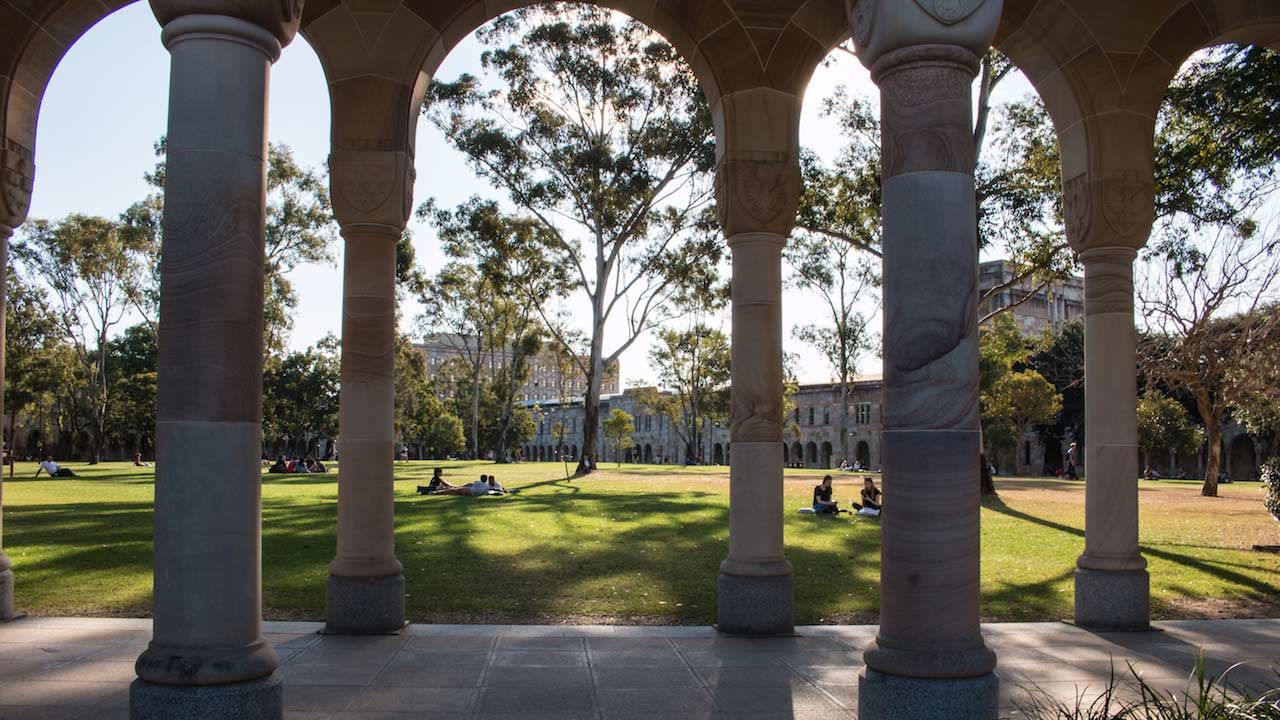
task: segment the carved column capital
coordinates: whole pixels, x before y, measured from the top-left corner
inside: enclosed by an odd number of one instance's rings
[[[743,233],[766,233],[788,236],[794,224],[802,188],[799,146],[799,126],[801,99],[788,93],[766,88],[754,88],[724,96],[713,111],[719,154],[716,178],[717,210],[725,235],[730,238]]]
[[[330,157],[331,188],[332,202],[335,218],[345,228],[353,225],[380,226],[394,230],[398,235],[406,225],[412,210],[413,190],[416,174],[412,157],[408,152],[376,149],[353,149],[335,148]]]
[[[25,221],[29,212],[34,183],[35,168],[33,151],[12,139],[3,138],[0,148],[0,171],[4,172],[0,181],[0,233],[6,227],[11,231],[22,225]]]
[[[1087,252],[1092,247],[1106,248],[1120,246],[1133,250],[1143,247],[1148,239],[1155,220],[1155,187],[1153,170],[1149,169],[1116,169],[1086,170],[1063,181],[1063,212],[1068,241],[1078,252]]]
[[[872,65],[872,77],[881,90],[882,138],[882,177],[886,179],[913,172],[936,171],[973,174],[976,160],[972,126],[971,86],[979,65],[979,57],[965,48],[952,45],[920,45],[898,49],[883,55]]]
[[[260,27],[270,33],[282,47],[288,45],[298,32],[305,0],[150,0],[153,13],[161,25],[167,28],[173,21],[186,16],[222,16],[242,20]]]
[[[1003,0],[846,0],[849,20],[859,59],[871,69],[882,56],[899,49],[921,45],[951,45],[966,49],[979,56],[985,53],[995,35],[1003,10]]]

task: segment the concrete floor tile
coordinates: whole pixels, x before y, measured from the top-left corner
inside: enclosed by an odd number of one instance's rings
[[[321,664],[292,662],[280,668],[279,672],[287,685],[362,686],[370,685],[381,671],[381,664],[369,665],[344,664],[333,662]]]
[[[127,684],[137,678],[134,661],[117,661],[81,660],[58,666],[38,676],[38,680],[61,682],[101,682]]]
[[[592,666],[599,667],[633,668],[654,667],[683,667],[685,663],[682,657],[674,650],[670,648],[649,648],[647,649],[619,650],[591,650],[589,656]]]
[[[432,651],[404,650],[394,656],[388,663],[388,667],[410,666],[414,667],[437,668],[472,669],[478,671],[488,664],[490,657],[488,652],[478,651],[443,652]]]
[[[614,668],[592,666],[592,672],[596,687],[602,689],[625,689],[683,687],[701,687],[701,681],[688,667]]]
[[[673,650],[673,639],[662,637],[591,637],[586,640],[589,652],[602,651],[606,652],[615,651],[663,650]]]
[[[410,636],[402,652],[407,651],[426,651],[455,653],[463,652],[489,653],[497,642],[497,637],[485,636],[463,636],[429,635],[427,636]]]
[[[335,712],[348,709],[361,694],[360,688],[344,686],[310,686],[290,683],[286,680],[284,687],[284,704],[286,711],[292,710],[314,712]]]
[[[601,689],[596,693],[603,714],[641,713],[678,713],[682,716],[688,713],[714,713],[717,709],[712,697],[706,690],[699,688],[664,688],[660,693],[649,690],[621,689]]]
[[[844,665],[829,666],[821,665],[812,666],[806,665],[792,666],[792,670],[803,679],[821,686],[830,685],[857,685],[858,677],[864,668]]]
[[[585,640],[581,637],[547,636],[520,636],[510,635],[497,638],[496,648],[498,651],[525,650],[581,651],[585,649]]]
[[[560,667],[587,666],[587,656],[585,652],[567,652],[536,650],[509,650],[494,652],[491,662],[494,667],[509,666]]]
[[[477,696],[477,691],[473,689],[449,688],[450,689],[381,687],[365,690],[347,710],[356,711],[458,713],[468,713],[474,704]]]
[[[86,708],[22,706],[0,705],[0,719],[7,720],[70,720],[83,713]]]
[[[374,681],[373,686],[389,686],[435,688],[466,688],[479,686],[484,668],[428,667],[393,663],[388,665]]]
[[[579,714],[594,714],[596,710],[591,688],[549,690],[541,688],[485,688],[480,691],[480,696],[475,709],[475,713],[508,714],[516,713],[523,717],[527,714],[546,713],[551,714],[562,713],[566,715]]]
[[[568,688],[589,688],[591,684],[591,673],[587,666],[563,667],[494,666],[487,669],[483,679],[483,686],[495,688],[528,688],[537,687],[553,689]]]
[[[803,718],[802,713],[819,710],[843,710],[835,701],[807,684],[798,681],[787,687],[721,687],[712,689],[712,694],[718,706],[728,712],[785,713],[789,712]]]
[[[685,659],[691,667],[782,667],[781,661],[773,654],[757,651],[725,651],[697,651],[684,653]]]
[[[696,668],[696,672],[706,685],[711,688],[724,687],[790,687],[799,679],[788,668],[782,667],[702,667]]]

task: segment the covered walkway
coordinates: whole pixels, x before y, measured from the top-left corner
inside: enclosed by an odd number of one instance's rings
[[[286,717],[297,720],[430,718],[434,720],[715,719],[825,720],[855,718],[863,649],[876,636],[875,626],[797,627],[796,636],[754,639],[723,636],[706,627],[414,625],[399,636],[321,636],[323,624],[267,622],[264,634],[279,652]],[[1280,680],[1270,668],[1280,665],[1280,620],[1166,621],[1148,633],[1096,633],[1063,623],[997,624],[983,626],[984,637],[999,658],[1001,717],[1007,717],[1035,676],[1044,692],[1072,699],[1078,690],[1102,688],[1114,660],[1118,673],[1131,661],[1156,688],[1184,689],[1198,648],[1204,648],[1209,672],[1218,673],[1240,660],[1251,664],[1231,671],[1230,680],[1259,687],[1274,687]],[[128,684],[135,678],[134,661],[150,640],[150,619],[27,618],[0,627],[0,718],[7,720],[82,718],[109,720],[128,717]]]

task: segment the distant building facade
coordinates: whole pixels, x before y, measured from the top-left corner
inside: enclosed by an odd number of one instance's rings
[[[1038,335],[1047,329],[1057,330],[1065,323],[1082,319],[1084,315],[1084,281],[1082,277],[1074,277],[1037,289],[1037,283],[1028,278],[1018,279],[1018,274],[1008,260],[996,260],[981,263],[979,269],[979,297],[984,297],[995,288],[1001,288],[979,306],[979,317],[1022,301],[1010,311],[1024,335]]]
[[[545,350],[532,359],[530,376],[517,396],[518,401],[539,402],[557,401],[563,398],[582,398],[587,392],[585,376],[574,367],[563,373],[559,368],[553,350]],[[476,347],[476,338],[447,333],[429,335],[425,341],[414,346],[426,356],[428,369],[433,374],[451,360],[466,360],[469,350]],[[606,370],[601,386],[601,396],[617,395],[620,391],[620,366],[616,362]],[[482,371],[487,377],[495,367],[507,364],[511,356],[510,350],[504,348],[485,363]]]

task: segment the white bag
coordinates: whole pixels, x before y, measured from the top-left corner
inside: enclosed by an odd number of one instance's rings
[[[862,516],[874,517],[878,517],[880,514],[880,510],[871,508],[864,507],[860,509],[856,514]]]
[[[816,511],[811,507],[802,507],[797,511],[801,514],[815,514]]]

